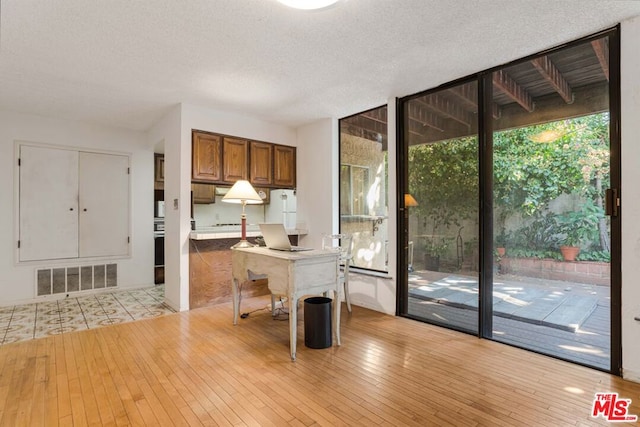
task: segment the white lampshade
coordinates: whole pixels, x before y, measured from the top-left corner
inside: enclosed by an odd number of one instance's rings
[[[222,200],[223,202],[240,204],[244,202],[244,203],[249,204],[259,204],[264,202],[249,182],[245,180],[238,180],[231,188],[223,198]]]

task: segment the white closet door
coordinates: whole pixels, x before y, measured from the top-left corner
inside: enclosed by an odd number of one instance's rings
[[[19,256],[20,261],[71,258],[78,257],[78,152],[76,151],[21,145],[20,149],[19,188],[19,236],[20,241]]]
[[[79,195],[80,204],[79,221],[79,253],[81,257],[129,255],[129,176],[128,172],[129,160],[127,156],[80,152]]]

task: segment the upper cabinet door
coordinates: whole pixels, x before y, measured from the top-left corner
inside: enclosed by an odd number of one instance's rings
[[[223,137],[223,181],[230,183],[234,183],[238,180],[248,180],[248,144],[247,140],[233,138],[227,137]]]
[[[296,184],[296,148],[291,146],[275,145],[274,148],[274,186],[280,188],[295,188]]]
[[[255,185],[264,186],[270,186],[273,181],[272,176],[273,166],[273,144],[252,141],[250,144],[250,182]]]
[[[221,164],[221,143],[222,139],[220,136],[202,132],[194,131],[192,134],[192,180],[199,182],[218,182],[222,181]]]
[[[19,261],[27,261],[72,258],[78,257],[78,151],[22,145],[20,149],[19,188]]]
[[[155,160],[154,173],[155,177],[154,182],[154,190],[164,190],[164,155],[155,153],[154,156]]]
[[[192,183],[191,187],[193,202],[195,204],[211,204],[215,203],[215,185],[211,184],[196,183]]]

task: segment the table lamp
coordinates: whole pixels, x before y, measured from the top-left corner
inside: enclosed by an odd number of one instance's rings
[[[246,240],[246,217],[245,208],[246,204],[260,204],[264,202],[249,182],[245,180],[238,180],[231,188],[223,198],[223,202],[240,204],[242,205],[241,228],[241,241],[231,247],[236,248],[252,247],[255,246]]]
[[[405,193],[404,198],[404,206],[407,207],[411,207],[418,206],[418,202],[416,200],[411,194],[407,193]]]

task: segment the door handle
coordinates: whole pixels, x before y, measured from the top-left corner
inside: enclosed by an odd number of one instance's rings
[[[608,216],[617,217],[619,213],[620,201],[618,194],[618,189],[607,189],[605,193],[605,214]]]

